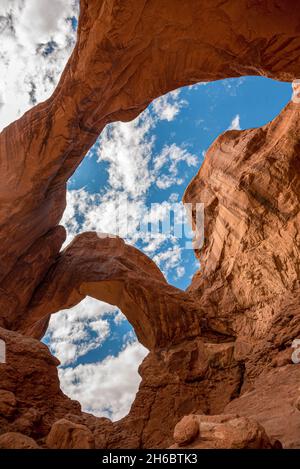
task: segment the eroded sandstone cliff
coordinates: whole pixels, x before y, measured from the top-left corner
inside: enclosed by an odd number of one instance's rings
[[[180,86],[229,77],[258,74],[282,80],[291,80],[300,76],[300,13],[296,1],[236,0],[225,2],[206,0],[82,0],[77,44],[53,97],[28,112],[0,133],[0,337],[7,343],[7,362],[0,365],[0,447],[85,447],[167,447],[173,444],[173,428],[184,415],[195,414],[185,432],[192,431],[195,446],[202,432],[208,431],[212,447],[247,447],[249,440],[238,441],[234,427],[249,436],[255,447],[271,447],[278,438],[285,447],[300,447],[299,367],[291,363],[291,342],[300,335],[299,272],[299,104],[291,103],[274,121],[259,129],[226,132],[217,139],[208,152],[203,166],[186,191],[185,201],[205,203],[205,247],[198,253],[202,267],[186,293],[169,286],[153,262],[118,239],[103,240],[91,233],[83,234],[61,253],[65,230],[58,225],[65,207],[66,182],[107,123],[134,118],[156,97]],[[61,392],[57,375],[57,361],[39,341],[46,329],[50,314],[79,302],[87,295],[118,305],[133,325],[139,339],[151,351],[140,367],[142,382],[129,416],[116,423],[81,412],[79,403],[72,401]],[[212,428],[221,424],[226,436],[223,442],[217,442]],[[209,419],[207,415],[234,413]]]
[[[198,254],[202,269],[195,275],[189,289],[190,294],[206,313],[202,323],[202,332],[205,336],[205,329],[234,338],[234,357],[244,368],[240,400],[234,401],[226,408],[248,415],[260,409],[261,420],[268,432],[286,441],[282,431],[294,434],[294,443],[289,435],[289,444],[299,445],[300,422],[295,403],[298,397],[299,368],[291,362],[293,340],[300,337],[299,283],[300,277],[299,262],[300,228],[299,199],[300,195],[299,122],[299,105],[292,102],[273,121],[261,128],[242,131],[229,131],[220,136],[211,147],[199,172],[186,190],[184,200],[191,203],[201,200],[205,205],[205,244]],[[248,402],[248,391],[253,396],[257,404],[250,410]],[[283,402],[279,405],[278,386]],[[280,373],[275,372],[274,367],[280,367]],[[286,383],[282,388],[281,382]]]

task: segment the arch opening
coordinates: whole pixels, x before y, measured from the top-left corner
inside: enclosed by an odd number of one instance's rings
[[[110,232],[124,237],[126,241],[140,248],[157,263],[171,284],[184,290],[190,282],[191,277],[199,268],[192,249],[184,249],[180,242],[159,232],[156,237],[141,237],[137,227],[145,214],[143,205],[156,204],[152,215],[162,223],[167,215],[172,203],[180,201],[186,184],[196,174],[205,156],[205,151],[222,131],[261,126],[276,116],[292,95],[290,85],[263,78],[248,77],[240,79],[229,79],[178,90],[158,99],[134,122],[112,124],[101,136],[69,183],[68,203],[63,222],[68,231],[67,245],[74,236],[81,231]],[[84,402],[80,389],[81,381],[77,384],[76,367],[67,365],[60,373],[67,384],[65,390],[72,397]],[[97,368],[87,358],[87,378],[91,384],[95,372],[95,383],[98,383],[96,375]],[[126,198],[128,203],[126,219],[113,216]],[[128,345],[128,352],[138,357],[144,356],[135,340]],[[114,377],[114,389],[121,389],[122,373],[119,381]],[[251,102],[255,95],[260,109],[255,111]],[[119,361],[126,358],[126,352],[118,348]],[[101,362],[109,363],[109,352],[107,356],[101,355]],[[118,410],[109,412],[112,417],[121,415]],[[95,191],[101,185],[105,185],[106,191]],[[98,409],[84,407],[99,415]],[[118,359],[115,355],[112,359],[112,368]],[[87,299],[74,308],[75,310],[86,301],[98,302]],[[90,184],[86,184],[91,173],[93,174]],[[137,364],[132,376],[137,376]],[[130,396],[133,401],[136,388]],[[78,367],[84,364],[83,356]],[[109,415],[104,408],[103,415]],[[103,171],[106,178],[103,182]],[[72,314],[70,309],[67,314]]]
[[[96,416],[107,417],[114,421],[118,420],[127,414],[134,399],[141,379],[138,373],[138,367],[149,351],[139,343],[135,335],[133,328],[119,309],[108,304],[94,299],[87,297],[76,306],[52,315],[46,334],[43,340],[49,347],[54,356],[60,360],[59,375],[62,391],[73,399],[81,402],[82,410]]]

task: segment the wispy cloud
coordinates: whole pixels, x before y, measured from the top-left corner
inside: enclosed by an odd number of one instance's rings
[[[186,106],[188,104],[186,100],[180,99],[180,90],[175,90],[160,97],[153,102],[152,105],[154,111],[160,120],[165,120],[170,121],[174,120],[179,113],[182,107]]]
[[[155,127],[155,121],[147,109],[143,114],[133,121],[128,123],[115,123],[106,127],[99,140],[99,144],[97,147],[98,163],[106,162],[109,164],[108,173],[108,182],[110,191],[123,191],[129,197],[137,198],[144,195],[149,188],[152,182],[152,176],[150,172],[149,163],[152,155],[154,144],[154,136],[150,135],[150,131]]]
[[[103,163],[107,174],[105,193],[89,194],[85,188],[67,191],[67,207],[62,220],[68,231],[68,242],[77,233],[89,230],[120,235],[128,242],[134,244],[141,241],[143,250],[149,254],[154,255],[156,251],[161,250],[164,243],[176,244],[178,240],[168,234],[157,233],[155,237],[143,234],[142,241],[138,230],[140,223],[163,221],[169,213],[172,202],[179,199],[174,191],[170,199],[158,204],[149,212],[145,212],[145,208],[149,202],[148,198],[153,187],[176,190],[176,186],[182,184],[186,178],[185,168],[198,166],[198,157],[190,152],[183,146],[175,144],[165,145],[158,154],[155,148],[155,130],[159,120],[158,116],[148,109],[132,122],[111,124],[103,133],[96,146],[91,152],[96,157],[99,164],[99,174],[103,169]]]
[[[229,125],[228,130],[241,130],[240,123],[240,116],[238,113],[232,120],[230,126]]]
[[[198,159],[195,155],[190,153],[183,147],[178,145],[174,144],[164,146],[160,154],[154,157],[154,170],[157,175],[156,179],[156,183],[157,187],[161,189],[165,189],[177,185],[181,185],[184,181],[183,175],[179,176],[179,167],[180,163],[185,163],[189,167],[191,166],[196,167],[198,163]]]

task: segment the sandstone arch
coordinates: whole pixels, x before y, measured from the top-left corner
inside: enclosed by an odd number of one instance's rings
[[[198,292],[198,275],[193,284],[190,297],[169,287],[153,267],[151,274],[165,297],[178,300],[179,305],[150,314],[149,304],[142,311],[143,325],[127,311],[139,337],[152,351],[141,367],[143,382],[129,416],[116,424],[82,414],[78,404],[70,401],[60,392],[56,368],[57,362],[43,345],[31,338],[6,329],[12,329],[39,337],[47,323],[48,316],[57,308],[69,306],[88,293],[103,297],[103,290],[98,291],[99,272],[93,277],[85,270],[76,282],[68,269],[68,264],[75,266],[76,272],[95,241],[88,235],[82,235],[64,253],[59,254],[65,236],[64,229],[58,225],[65,207],[66,182],[107,123],[135,118],[154,98],[175,88],[199,82],[244,75],[262,75],[281,80],[298,79],[300,72],[300,13],[297,2],[282,0],[185,0],[82,0],[77,44],[55,92],[45,103],[41,103],[0,133],[0,326],[1,337],[8,343],[9,358],[17,374],[13,376],[9,366],[2,368],[1,387],[16,394],[20,415],[32,420],[29,432],[39,431],[44,440],[52,423],[70,411],[72,420],[77,419],[91,427],[96,435],[96,447],[164,447],[170,443],[173,426],[184,413],[203,410],[207,413],[220,413],[231,400],[235,410],[243,408],[244,397],[239,403],[238,395],[250,386],[258,386],[253,400],[258,404],[260,385],[256,380],[264,369],[269,412],[276,413],[285,399],[290,415],[278,416],[278,428],[288,445],[299,445],[299,424],[288,395],[299,387],[289,365],[280,373],[290,341],[300,333],[298,279],[293,275],[300,268],[293,252],[286,261],[293,294],[289,288],[269,307],[268,326],[264,337],[254,337],[251,327],[247,328],[246,341],[240,323],[232,331],[232,302],[237,301],[226,286],[228,258],[221,258],[220,271],[215,271],[213,263],[207,266],[208,275],[215,284],[210,286],[214,301]],[[287,114],[298,114],[291,104],[282,115],[281,140],[277,148],[291,163],[299,153],[297,118],[294,127],[285,124]],[[182,328],[187,317],[190,337],[199,332],[193,322],[195,300],[204,311],[214,331],[205,346],[199,337],[186,341]],[[250,153],[250,160],[261,149],[260,160],[268,156],[261,168],[268,174],[273,169],[271,156],[264,153],[265,141],[258,138]],[[287,394],[284,388],[277,403],[272,393],[278,382],[278,374],[292,380]],[[235,140],[241,151],[249,131],[222,136],[227,147]],[[185,197],[197,195],[197,181],[204,191],[210,189],[211,178],[203,183],[202,172],[191,186]],[[298,186],[299,166],[292,164],[290,170],[284,171],[285,180]],[[272,434],[272,418],[255,410],[258,419]],[[275,218],[284,236],[290,235],[279,209]],[[250,170],[239,186],[253,189]],[[288,217],[298,237],[297,210]],[[136,272],[135,262],[122,278],[123,283]],[[41,412],[41,425],[31,415],[36,406]],[[224,195],[221,184],[218,188],[226,204],[234,193]],[[233,341],[234,335],[226,336],[229,328],[231,334],[242,332],[242,340]],[[209,177],[217,168],[205,166],[204,175]],[[186,297],[189,305],[183,318],[180,311]],[[64,283],[60,269],[66,269],[70,283]],[[148,281],[146,297],[153,301],[152,291]],[[28,366],[35,375],[35,382],[28,380]],[[250,398],[246,412],[252,416],[253,406]],[[174,325],[168,323],[170,313],[177,318]],[[117,260],[116,264],[124,274],[124,263]],[[276,122],[260,132],[267,132],[277,126]],[[135,301],[139,301],[143,286],[142,281]],[[275,241],[271,236],[268,240],[272,252]],[[65,287],[64,293],[55,286],[60,282]],[[97,252],[90,262],[101,258],[101,253]],[[214,228],[215,214],[211,212],[211,226]],[[274,191],[271,196],[280,201],[279,194]],[[222,319],[215,312],[221,305]],[[220,138],[213,149],[219,151]],[[234,258],[241,253],[233,249]],[[212,249],[213,258],[219,250]],[[243,164],[236,169],[243,172]],[[257,317],[250,321],[260,323]]]
[[[0,216],[1,220],[0,243],[0,283],[4,282],[9,273],[22,270],[22,256],[30,257],[36,250],[35,243],[49,235],[59,222],[65,207],[66,182],[106,124],[116,120],[129,120],[136,116],[156,97],[172,89],[197,82],[250,74],[259,74],[283,80],[291,80],[298,77],[300,71],[298,23],[300,14],[296,3],[283,0],[273,2],[239,1],[223,2],[207,0],[127,0],[81,0],[77,44],[54,94],[45,102],[35,107],[18,120],[4,129],[0,136]],[[15,291],[7,291],[5,286],[0,304],[3,313],[13,317],[16,309],[25,312],[29,295],[27,291],[26,299],[20,299]],[[40,279],[36,277],[31,286],[31,293],[38,286]],[[55,241],[50,258],[60,251]],[[45,271],[51,263],[49,259],[45,264]]]
[[[140,251],[130,245],[126,245],[121,238],[99,238],[96,233],[85,233],[78,236],[61,255],[45,278],[41,287],[34,295],[25,318],[20,321],[18,327],[27,334],[39,338],[43,335],[44,329],[50,314],[60,310],[72,307],[88,295],[119,307],[133,326],[139,341],[149,349],[153,349],[176,343],[185,338],[191,338],[200,334],[200,321],[199,308],[189,295],[168,284],[156,264]]]

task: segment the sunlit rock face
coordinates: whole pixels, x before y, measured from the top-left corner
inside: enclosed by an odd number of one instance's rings
[[[220,333],[237,336],[251,342],[264,338],[269,333],[278,317],[279,303],[292,295],[299,286],[300,276],[299,252],[300,244],[299,229],[300,225],[299,204],[300,197],[299,122],[300,113],[298,104],[291,102],[272,122],[260,128],[242,131],[234,130],[226,132],[217,139],[207,153],[202,167],[186,190],[184,198],[186,202],[195,203],[200,200],[205,204],[205,245],[197,254],[200,258],[202,269],[195,276],[189,289],[190,293],[197,298],[205,310],[206,324]]]
[[[232,401],[225,409],[249,416],[255,416],[270,434],[289,447],[299,447],[300,418],[297,409],[297,364],[292,365],[293,342],[300,334],[299,286],[300,275],[299,266],[299,228],[300,224],[299,211],[300,182],[299,161],[299,105],[292,102],[273,121],[261,128],[242,131],[235,130],[226,132],[217,139],[207,153],[202,167],[185,192],[184,200],[193,204],[201,200],[205,205],[205,243],[202,250],[197,252],[202,268],[194,277],[188,290],[205,312],[202,328],[202,335],[211,330],[235,340],[234,358],[244,367],[240,398]],[[278,399],[282,401],[286,411],[277,411]]]
[[[205,246],[197,254],[201,260],[201,272],[195,276],[187,293],[169,286],[158,268],[147,257],[117,240],[100,241],[95,234],[84,233],[61,253],[65,232],[58,225],[65,207],[66,183],[106,124],[118,120],[126,121],[134,118],[155,98],[179,86],[243,75],[263,75],[281,80],[292,80],[300,76],[300,13],[295,1],[234,1],[222,3],[209,0],[137,0],[82,0],[77,43],[54,94],[3,130],[0,136],[0,311],[1,339],[7,342],[7,361],[0,363],[0,433],[11,435],[2,438],[1,446],[35,445],[30,438],[42,447],[57,445],[57,434],[72,429],[75,438],[59,437],[66,447],[167,447],[173,444],[173,427],[186,414],[219,414],[231,411],[251,417],[253,431],[261,432],[256,444],[267,448],[273,446],[272,439],[279,438],[285,447],[298,447],[298,391],[290,347],[300,333],[298,236],[299,158],[299,105],[291,102],[274,121],[259,129],[227,132],[219,137],[209,150],[202,168],[186,190],[184,201],[205,203]],[[150,351],[140,368],[142,381],[129,415],[117,423],[81,412],[80,405],[66,397],[60,390],[56,367],[58,363],[38,340],[46,330],[50,314],[78,303],[86,295],[117,304],[133,325],[139,339]],[[279,394],[267,415],[259,405],[264,386],[270,391],[278,386]],[[293,404],[293,424],[281,417],[279,402],[283,405]],[[290,390],[281,385],[283,373]],[[248,393],[253,390],[255,406]],[[275,429],[269,422],[276,418]],[[265,426],[270,440],[260,426]]]

